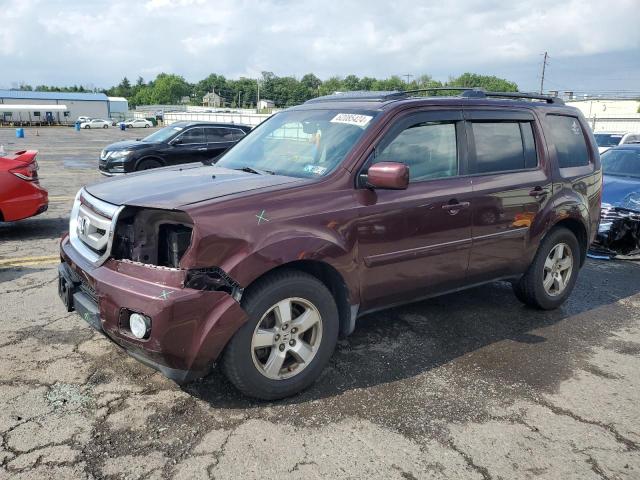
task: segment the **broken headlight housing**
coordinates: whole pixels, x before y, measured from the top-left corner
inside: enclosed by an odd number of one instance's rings
[[[112,252],[114,259],[129,260],[145,264],[173,268],[179,268],[180,261],[191,243],[193,223],[189,216],[184,212],[126,207],[119,216],[114,237]]]

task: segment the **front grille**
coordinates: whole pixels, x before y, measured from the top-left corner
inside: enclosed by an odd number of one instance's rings
[[[110,250],[118,214],[123,208],[100,200],[92,196],[82,189],[76,197],[71,214],[69,230],[70,241],[76,250],[86,259],[95,265],[101,265],[110,254]]]

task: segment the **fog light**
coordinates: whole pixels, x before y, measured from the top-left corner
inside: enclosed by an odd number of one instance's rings
[[[149,318],[141,314],[137,313],[132,313],[129,318],[129,325],[131,332],[136,338],[143,339],[147,337],[149,333],[151,327],[151,323]]]

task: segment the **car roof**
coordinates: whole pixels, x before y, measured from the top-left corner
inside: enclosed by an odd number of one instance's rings
[[[640,143],[628,143],[609,148],[607,151],[616,150],[640,150]]]
[[[293,108],[302,110],[323,108],[330,109],[361,110],[376,110],[380,111],[413,104],[417,105],[451,106],[476,105],[499,107],[525,107],[529,108],[550,107],[565,107],[564,103],[560,98],[543,95],[515,92],[489,92],[476,88],[457,88],[453,87],[406,91],[368,91],[338,92],[334,94],[315,98]],[[449,93],[456,90],[461,92],[457,95],[435,96],[418,96],[414,94],[438,91],[445,91]]]
[[[225,127],[234,128],[232,127],[241,128],[250,128],[250,126],[242,124],[230,123],[221,122],[199,121],[181,121],[175,122],[170,124],[169,126],[177,126],[185,128],[195,126],[214,126]]]

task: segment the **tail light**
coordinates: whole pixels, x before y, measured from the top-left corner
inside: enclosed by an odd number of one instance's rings
[[[18,167],[8,170],[13,174],[19,178],[26,181],[34,182],[38,183],[38,173],[37,175],[38,166],[37,162],[34,160],[30,162]]]

